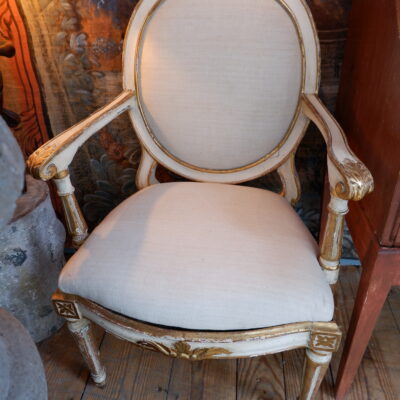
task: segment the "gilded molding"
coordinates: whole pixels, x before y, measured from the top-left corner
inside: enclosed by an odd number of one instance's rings
[[[31,175],[37,179],[41,179],[45,181],[50,179],[54,177],[57,173],[57,169],[55,165],[50,162],[57,148],[56,144],[50,141],[45,144],[39,148],[31,154],[27,161],[27,165]]]
[[[59,290],[53,294],[53,301],[68,301],[77,304],[83,316],[90,319],[94,316],[101,320],[107,321],[120,327],[124,327],[132,331],[139,332],[144,335],[153,337],[156,341],[164,339],[167,335],[171,340],[178,342],[183,340],[197,342],[199,341],[220,343],[228,340],[232,343],[250,340],[265,340],[272,338],[301,333],[323,332],[336,334],[340,332],[335,322],[301,322],[271,327],[239,331],[194,331],[180,330],[177,328],[165,328],[133,319],[113,312],[103,307],[98,304],[77,295],[65,293]]]
[[[373,191],[374,185],[372,176],[370,172],[361,161],[347,158],[342,161],[340,165],[342,167],[339,170],[344,178],[344,182],[342,181],[337,183],[334,190],[334,194],[338,197],[345,200],[353,200],[357,201],[362,199],[367,194]]]
[[[277,146],[256,161],[235,168],[217,169],[207,168],[194,165],[179,158],[174,155],[164,146],[163,146],[150,127],[145,114],[142,104],[143,102],[139,83],[139,67],[140,63],[139,56],[143,40],[143,34],[148,23],[158,7],[162,4],[164,0],[157,0],[146,16],[144,22],[139,31],[137,45],[136,45],[134,58],[135,62],[134,83],[134,90],[137,95],[137,103],[140,114],[148,133],[159,149],[171,159],[182,166],[201,172],[213,174],[228,174],[243,171],[254,167],[264,162],[278,153],[285,143],[291,134],[295,126],[301,112],[302,104],[302,95],[305,89],[306,73],[306,60],[304,42],[299,23],[293,10],[284,0],[275,0],[280,4],[291,20],[296,31],[299,43],[301,54],[301,81],[299,89],[298,102],[293,116],[288,128]],[[318,65],[317,82],[319,81],[319,53],[317,61]],[[135,11],[139,8],[141,2],[139,2]],[[307,6],[304,2],[303,5],[307,11]]]
[[[325,260],[338,263],[341,257],[344,226],[344,215],[336,214],[329,210],[321,247],[321,258]],[[322,267],[326,269],[334,270],[338,267],[336,265],[328,266],[322,263]]]
[[[199,360],[212,358],[217,355],[222,354],[231,354],[231,352],[223,348],[212,347],[206,348],[193,348],[187,343],[183,341],[175,342],[171,348],[163,344],[155,342],[147,341],[140,341],[135,343],[136,344],[147,349],[163,353],[164,354],[176,358],[182,358],[192,360]]]
[[[61,316],[68,319],[80,319],[81,317],[75,304],[73,301],[63,300],[57,300],[53,299],[53,303],[56,313]]]
[[[131,100],[135,95],[135,91],[125,90],[111,102],[98,110],[82,121],[78,123],[56,136],[36,150],[27,160],[27,164],[31,174],[37,179],[48,180],[53,178],[59,172],[67,168],[69,164],[79,147],[91,136],[111,121],[122,113],[130,109]]]
[[[310,350],[306,350],[306,359],[305,366],[303,370],[303,384],[300,395],[299,400],[311,400],[316,398],[318,390],[328,368],[331,358],[331,352],[328,356],[315,353]]]
[[[82,356],[90,370],[92,379],[97,386],[102,387],[105,385],[106,379],[106,372],[100,360],[99,350],[96,344],[91,327],[90,321],[84,318],[78,320],[68,321],[68,328],[70,331],[81,352]]]
[[[60,196],[66,220],[68,232],[71,234],[74,248],[78,248],[88,236],[88,227],[84,218],[81,210],[76,199],[75,195],[72,193],[64,196]]]
[[[312,351],[317,352],[321,351],[324,352],[336,352],[339,348],[341,337],[341,333],[339,330],[337,333],[327,332],[312,332],[309,347]]]
[[[336,171],[335,175],[339,175],[336,180],[330,182],[334,190],[333,194],[337,197],[344,200],[360,200],[367,194],[373,191],[374,187],[372,175],[367,168],[354,154],[348,145],[347,140],[342,129],[334,118],[323,104],[316,94],[302,94],[302,110],[305,115],[316,124],[324,137],[327,147],[327,153],[332,166]],[[341,153],[345,153],[348,157],[337,157]]]
[[[281,196],[286,198],[293,206],[299,201],[301,194],[301,187],[299,177],[296,169],[295,162],[295,152],[293,151],[289,156],[284,163],[281,164],[277,169],[282,185],[282,190],[280,194]]]
[[[72,237],[73,247],[78,248],[88,236],[88,228],[78,203],[74,194],[74,188],[70,180],[68,170],[64,170],[57,174],[55,179],[53,180],[57,188],[57,192],[60,197],[62,203],[68,231]]]

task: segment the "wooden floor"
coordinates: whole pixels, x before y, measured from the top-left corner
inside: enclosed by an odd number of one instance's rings
[[[108,373],[107,386],[102,390],[93,385],[88,378],[88,373],[70,336],[64,327],[55,335],[38,345],[43,359],[48,380],[49,400],[112,400],[185,400],[255,400],[296,399],[300,389],[300,380],[303,356],[303,350],[298,350],[250,359],[201,361],[193,362],[168,358],[160,354],[138,348],[104,333],[98,328],[96,333],[101,349],[101,354]],[[386,303],[353,386],[346,399],[350,400],[400,400],[400,291],[397,287],[391,293]],[[338,292],[336,321],[345,329],[348,323],[359,278],[359,270],[355,267],[343,267]],[[334,399],[332,388],[340,357],[340,350],[335,356],[321,389],[319,399]]]

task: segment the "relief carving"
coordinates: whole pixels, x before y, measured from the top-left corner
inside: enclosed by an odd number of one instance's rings
[[[345,182],[339,182],[335,188],[335,194],[340,198],[347,200],[353,200],[357,201],[362,199],[367,194],[373,191],[374,185],[372,176],[369,170],[365,166],[364,164],[357,160],[346,159],[341,163],[342,167],[340,171],[345,179]]]
[[[225,354],[230,354],[231,352],[223,348],[212,347],[210,348],[196,348],[192,349],[188,343],[182,341],[174,343],[174,344],[171,348],[163,344],[155,342],[143,341],[139,341],[137,344],[147,349],[160,352],[168,356],[179,358],[183,358],[191,360],[199,360],[211,358],[216,355]]]

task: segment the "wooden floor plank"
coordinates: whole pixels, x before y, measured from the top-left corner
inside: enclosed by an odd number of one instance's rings
[[[130,399],[133,400],[166,400],[167,398],[170,376],[172,367],[173,359],[162,354],[147,350],[143,350],[143,352],[140,363],[140,368],[137,374],[133,390]]]
[[[48,398],[51,400],[80,400],[84,391],[89,375],[89,371],[81,356],[79,350],[65,324],[56,334],[39,344],[38,348],[43,361],[48,387]],[[104,331],[92,323],[96,344],[99,345],[104,335]]]
[[[335,318],[343,333],[343,337],[338,352],[334,353],[331,364],[332,375],[335,380],[339,366],[348,327],[354,304],[354,299],[353,286],[350,281],[353,280],[353,284],[358,286],[359,276],[358,267],[348,266],[342,266],[341,268],[336,296],[336,307]],[[353,383],[347,395],[346,400],[367,400],[371,397],[369,397],[365,371],[362,364],[356,375]]]
[[[192,368],[194,364],[198,363],[202,363],[202,361],[192,362],[188,360],[182,359],[174,359],[173,362],[169,385],[168,389],[168,393],[167,400],[189,400],[191,395],[192,373]]]
[[[389,304],[387,302],[383,308],[357,374],[346,398],[350,400],[369,399],[396,400],[400,399],[400,387],[399,376],[400,354],[398,349],[400,348],[400,338],[397,332],[397,326],[393,317]],[[346,332],[351,314],[354,299],[357,291],[360,274],[360,270],[355,267],[342,267],[340,282],[340,289],[338,292],[338,322],[344,325],[343,331]],[[335,376],[339,364],[340,349],[332,364]]]
[[[97,387],[90,379],[86,387],[82,400],[116,400],[129,399],[133,391],[137,374],[140,366],[143,350],[136,346],[128,342],[117,338],[107,333],[100,348],[101,359],[106,370],[107,376],[106,386],[102,388]]]
[[[236,382],[237,360],[204,360],[204,361],[192,363],[191,370],[191,387],[190,400],[236,400]]]
[[[283,367],[285,383],[285,394],[287,400],[292,400],[297,399],[300,393],[301,387],[302,369],[305,355],[304,353],[304,349],[298,349],[282,353],[283,359]]]
[[[237,386],[237,400],[248,400],[271,399],[278,400],[285,399],[285,386],[283,370],[282,354],[269,355],[247,359],[238,359]]]
[[[388,302],[386,302],[382,309],[362,362],[362,366],[366,372],[366,378],[368,385],[368,391],[371,399],[380,398],[390,400],[400,400],[400,336],[397,331],[397,326]],[[352,286],[354,297],[357,290],[357,279],[355,279],[356,274],[351,274],[348,280]]]
[[[399,332],[400,334],[400,287],[392,287],[388,297],[388,304]]]
[[[334,382],[333,375],[331,367],[329,367],[328,371],[327,371],[323,381],[320,388],[320,392],[318,398],[317,396],[317,400],[333,400],[334,398]]]

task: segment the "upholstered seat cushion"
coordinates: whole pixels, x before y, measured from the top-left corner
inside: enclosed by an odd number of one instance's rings
[[[93,232],[64,268],[59,279],[59,286],[62,291],[82,296],[118,313],[155,324],[192,329],[209,330],[238,330],[265,327],[301,321],[328,321],[332,319],[334,306],[331,291],[317,261],[318,248],[313,238],[288,202],[278,195],[262,189],[220,184],[184,182],[153,185],[140,191],[117,206]]]

